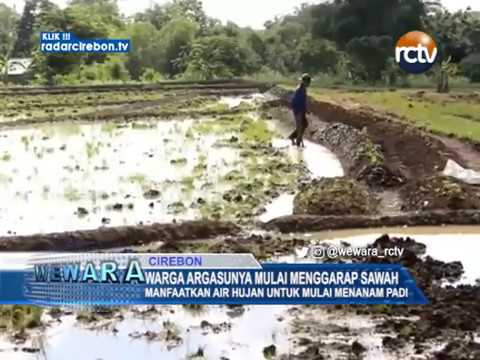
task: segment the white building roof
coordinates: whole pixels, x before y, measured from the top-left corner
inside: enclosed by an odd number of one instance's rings
[[[21,75],[25,74],[29,69],[34,59],[30,58],[13,58],[8,60],[7,65],[7,75],[13,75],[11,76]],[[5,67],[2,71],[2,73],[5,73]]]

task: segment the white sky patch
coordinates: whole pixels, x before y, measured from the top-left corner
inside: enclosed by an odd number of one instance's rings
[[[223,22],[232,21],[241,26],[250,26],[257,29],[262,28],[265,22],[272,19],[277,15],[284,15],[292,12],[303,3],[319,3],[322,1],[296,0],[244,0],[240,1],[236,0],[203,0],[204,8],[207,14],[212,17],[220,19]],[[121,10],[124,14],[129,15],[142,11],[155,3],[164,4],[168,2],[167,0],[119,0],[118,2]],[[442,3],[451,11],[455,11],[461,9],[466,9],[469,5],[473,10],[480,11],[480,1],[476,0],[443,0]],[[5,3],[10,6],[15,6],[18,12],[22,11],[24,4],[24,0],[0,0],[0,3]],[[68,0],[53,0],[53,2],[64,7]]]

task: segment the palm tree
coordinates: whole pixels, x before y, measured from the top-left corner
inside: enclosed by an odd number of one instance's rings
[[[437,78],[437,91],[443,93],[449,93],[449,77],[454,75],[458,72],[458,67],[456,63],[460,60],[458,57],[458,49],[466,49],[471,48],[468,33],[472,27],[471,22],[473,18],[468,7],[465,11],[458,11],[452,14],[443,6],[439,0],[429,0],[424,2],[427,15],[424,21],[425,28],[435,37],[441,58],[436,68]]]

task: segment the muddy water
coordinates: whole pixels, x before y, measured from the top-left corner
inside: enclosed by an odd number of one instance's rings
[[[214,200],[230,187],[219,180],[233,170],[245,170],[239,148],[223,147],[218,151],[211,151],[214,144],[233,134],[211,135],[188,133],[197,120],[182,120],[142,122],[131,124],[108,123],[94,124],[63,123],[31,128],[19,128],[0,132],[0,199],[0,235],[88,229],[106,225],[113,226],[200,218],[198,210],[188,205],[200,197],[207,201]],[[244,312],[233,316],[226,307],[205,307],[203,314],[193,314],[180,307],[159,307],[160,314],[145,319],[132,309],[124,311],[125,319],[105,324],[102,329],[92,329],[78,323],[73,315],[63,316],[60,322],[50,321],[47,329],[27,347],[42,347],[42,352],[33,355],[14,350],[15,346],[5,343],[0,344],[0,359],[9,359],[101,359],[135,358],[144,359],[178,359],[187,358],[201,347],[207,358],[252,359],[263,358],[262,352],[264,347],[274,344],[280,353],[291,352],[286,316],[287,308],[282,306],[244,307]],[[305,150],[294,149],[284,139],[274,139],[274,146],[295,163],[303,162],[314,176],[342,176],[341,164],[330,152],[318,145],[308,144]],[[172,346],[161,340],[153,341],[137,336],[149,330],[162,333],[166,321],[174,323],[181,342]],[[244,102],[251,104],[262,100],[262,96],[253,96],[246,99],[222,98],[220,102],[232,107],[239,106]],[[223,324],[218,332],[200,327],[202,319],[214,324]],[[154,199],[145,199],[144,194],[149,188],[160,191]],[[174,212],[171,206],[180,200],[187,206]],[[200,174],[195,172],[201,162],[205,170]],[[271,129],[276,129],[276,123],[270,122]]]
[[[212,306],[193,312],[179,306],[156,307],[156,312],[152,314],[142,314],[132,308],[123,310],[123,319],[102,320],[88,325],[76,321],[73,315],[62,316],[60,322],[51,322],[40,338],[32,339],[34,347],[42,343],[44,353],[31,355],[13,351],[12,345],[0,344],[0,359],[25,360],[35,359],[64,360],[67,353],[72,360],[135,358],[144,360],[155,359],[185,359],[202,347],[206,359],[263,359],[262,348],[274,344],[280,354],[294,354],[303,350],[296,342],[302,335],[302,331],[295,330],[295,323],[304,323],[319,327],[318,340],[325,344],[332,344],[332,354],[340,358],[345,355],[340,344],[348,347],[355,339],[367,348],[364,359],[393,359],[414,355],[414,349],[404,348],[401,355],[391,353],[382,346],[382,337],[395,335],[377,331],[376,327],[381,319],[318,308],[300,308],[284,306],[248,306],[238,313],[222,306]],[[335,244],[345,241],[354,246],[364,246],[371,243],[384,233],[400,236],[410,236],[427,245],[426,254],[443,261],[461,261],[467,271],[461,283],[471,282],[480,277],[480,267],[476,259],[480,246],[480,227],[420,227],[416,228],[394,228],[325,232],[308,234],[292,234],[295,238],[304,237],[313,243],[324,242]],[[166,321],[173,323],[181,341],[174,343],[158,338],[149,340],[141,335],[148,331],[161,335]],[[294,254],[276,259],[282,262],[312,262],[307,253],[307,249],[298,249]],[[218,325],[216,330],[199,326],[204,320],[214,325]],[[334,330],[348,327],[348,332]]]
[[[265,213],[260,216],[259,220],[263,222],[267,222],[273,219],[283,216],[293,214],[294,206],[294,202],[295,194],[287,194],[289,193],[281,195],[270,203],[265,207]]]
[[[288,152],[289,156],[296,161],[303,161],[309,170],[313,178],[328,177],[340,177],[344,176],[344,172],[340,162],[333,153],[324,147],[306,140],[305,141],[305,148],[299,148],[292,146],[290,140],[281,139],[277,139],[273,142],[273,146],[279,149],[283,149]],[[259,218],[260,221],[267,222],[275,218],[293,214],[293,205],[295,194],[290,194],[286,193],[275,199],[265,207],[266,211]],[[284,130],[283,134],[286,136]]]
[[[60,325],[53,321],[43,334],[31,340],[33,347],[41,343],[42,351],[36,354],[15,353],[7,344],[1,344],[0,357],[4,360],[25,360],[29,359],[56,360],[63,360],[67,358],[73,360],[98,359],[108,360],[134,358],[144,360],[171,359],[187,359],[202,348],[206,359],[228,358],[233,360],[254,359],[262,358],[263,348],[273,344],[283,353],[290,353],[287,329],[284,325],[285,319],[282,315],[284,308],[275,306],[261,307],[245,307],[240,315],[230,312],[224,307],[216,306],[206,307],[197,313],[187,311],[180,307],[156,307],[156,313],[149,313],[142,308],[124,313],[124,318],[99,321],[89,325],[78,323],[73,315],[62,316]],[[178,339],[174,340],[161,339],[166,328],[172,329]],[[160,334],[158,339],[147,339],[143,335],[148,331]],[[207,320],[213,327],[202,325]]]
[[[345,175],[341,164],[337,157],[330,151],[321,145],[305,140],[305,148],[297,148],[296,146],[292,146],[290,141],[285,139],[275,139],[273,146],[279,149],[285,150],[291,158],[297,161],[304,161],[309,170],[314,178],[327,177],[340,177]]]
[[[239,149],[223,147],[221,151],[205,151],[220,139],[216,135],[186,136],[195,120],[154,122],[140,128],[118,127],[113,124],[55,125],[32,129],[17,129],[0,132],[0,199],[0,234],[46,232],[99,227],[103,217],[108,217],[111,225],[122,225],[198,218],[198,211],[187,206],[196,198],[213,199],[229,186],[217,181],[233,169],[243,170]],[[298,349],[289,325],[294,320],[307,320],[313,323],[349,327],[350,334],[319,334],[323,342],[341,342],[347,345],[356,339],[368,348],[363,359],[398,359],[382,347],[381,340],[384,335],[375,332],[376,321],[371,318],[324,311],[295,313],[293,308],[281,306],[247,306],[244,313],[231,314],[226,307],[205,307],[203,313],[192,313],[179,306],[156,308],[160,312],[146,316],[130,309],[123,311],[124,319],[104,320],[87,326],[77,322],[74,315],[61,316],[61,322],[50,321],[46,330],[28,346],[37,347],[42,343],[43,352],[34,355],[14,350],[14,345],[0,342],[0,360],[125,359],[186,359],[202,348],[207,359],[263,359],[262,348],[274,344],[280,354],[297,353]],[[480,244],[480,228],[453,227],[437,228],[390,229],[328,232],[294,236],[305,236],[313,241],[348,242],[354,246],[362,246],[372,242],[383,233],[394,235],[410,235],[427,246],[427,254],[442,261],[462,261],[466,271],[464,282],[471,282],[480,277],[480,267],[476,260]],[[297,162],[304,161],[314,177],[343,176],[341,165],[333,155],[321,146],[306,142],[306,149],[296,149],[283,139],[290,129],[271,123],[281,134],[272,144]],[[292,213],[293,194],[284,194],[269,204],[262,220]],[[181,341],[175,344],[161,339],[150,340],[138,336],[148,331],[162,334],[168,321],[173,323]],[[200,161],[206,162],[208,170],[185,192],[185,186]],[[305,249],[298,249],[297,253],[279,260],[293,262],[310,262]],[[173,213],[168,205],[180,199],[187,205],[185,211]],[[152,188],[160,190],[159,198],[147,201],[142,194]],[[240,106],[241,100],[228,98],[222,100],[231,107]],[[125,204],[128,208],[113,212],[108,208],[117,203]],[[199,326],[205,320],[219,327],[215,330]],[[83,207],[90,212],[83,216],[74,215],[78,207]],[[206,183],[213,183],[217,192],[202,188]],[[35,213],[35,218],[23,216]]]
[[[275,139],[272,144],[275,147],[287,151],[290,157],[296,161],[303,161],[308,168],[313,178],[330,177],[344,177],[344,171],[340,161],[329,149],[305,139],[304,142],[305,148],[299,148],[292,145],[288,137],[294,128],[293,115],[291,122],[282,121],[275,119],[269,124],[281,134],[281,138]],[[267,222],[275,218],[283,216],[292,215],[294,206],[293,204],[295,195],[294,193],[286,193],[275,199],[265,207],[266,211],[259,218],[260,221]]]
[[[90,325],[79,323],[73,315],[63,316],[59,324],[52,322],[43,334],[31,339],[31,346],[41,346],[41,352],[36,354],[15,353],[9,344],[0,344],[6,360],[64,360],[66,353],[71,360],[98,359],[108,360],[137,358],[143,360],[170,359],[187,359],[202,348],[205,359],[220,359],[224,358],[233,360],[254,359],[263,359],[263,348],[274,344],[279,355],[296,354],[300,349],[291,333],[288,325],[291,320],[325,325],[325,333],[319,334],[325,344],[350,344],[354,339],[362,343],[368,350],[364,356],[364,360],[385,359],[397,359],[392,354],[388,354],[382,347],[382,337],[389,334],[376,332],[375,327],[379,322],[364,316],[357,315],[341,316],[320,310],[300,312],[296,310],[278,306],[266,306],[246,307],[240,316],[231,314],[223,307],[211,306],[197,314],[186,311],[179,307],[156,307],[158,314],[142,315],[135,311],[125,312],[123,319],[102,320]],[[160,338],[165,328],[165,322],[172,324],[179,339],[170,341]],[[349,328],[348,334],[334,331],[328,335],[328,329]],[[147,332],[159,334],[159,338],[148,339],[143,335]],[[335,352],[333,347],[331,355],[341,359],[342,351]],[[214,328],[202,326],[203,321],[208,321]],[[302,332],[294,334],[296,338],[301,337]]]
[[[211,147],[217,139],[211,136],[204,136],[200,139],[187,141],[183,138],[192,122],[187,120],[182,122],[168,121],[143,126],[154,126],[146,129],[117,128],[115,124],[64,124],[32,129],[17,129],[3,132],[0,154],[12,158],[0,162],[0,180],[3,180],[0,195],[3,201],[0,210],[1,225],[0,234],[6,234],[9,230],[22,234],[95,228],[102,225],[102,218],[109,218],[111,225],[137,224],[141,222],[170,221],[175,217],[168,209],[169,205],[182,199],[188,201],[201,191],[195,187],[189,194],[182,191],[182,180],[189,179],[204,149]],[[238,151],[226,148],[221,152],[209,152],[206,161],[210,170],[205,175],[204,182],[214,181],[236,168],[239,157]],[[162,194],[154,201],[147,201],[142,194],[149,189],[158,189]],[[193,218],[194,214],[187,210],[181,215],[185,219]],[[90,214],[76,214],[79,207],[85,208]],[[122,209],[116,211],[112,209],[115,204],[122,204]],[[184,163],[172,165],[171,161],[183,161],[189,159]]]
[[[220,149],[213,151],[213,145],[219,141],[237,134],[193,134],[191,129],[199,120],[139,121],[133,124],[111,123],[78,124],[69,122],[0,131],[0,235],[17,235],[98,228],[102,226],[118,226],[197,219],[203,217],[196,202],[199,198],[206,202],[218,200],[232,186],[222,181],[223,177],[233,170],[244,171],[246,159],[240,156],[241,148],[224,146]],[[278,138],[273,141],[274,145],[295,163],[304,163],[314,176],[338,176],[343,174],[340,163],[336,157],[324,148],[315,144],[307,144],[305,151],[289,146],[289,142]],[[263,100],[261,95],[246,97],[225,97],[219,101],[234,107],[244,103],[253,104]],[[151,189],[157,190],[159,194],[152,199],[144,197],[144,193]],[[278,124],[272,121],[269,126],[275,130]],[[292,212],[284,209],[279,215]]]
[[[318,327],[318,337],[313,341],[321,341],[328,350],[328,355],[333,359],[349,359],[348,355],[339,349],[338,345],[344,345],[348,347],[353,341],[357,341],[363,345],[367,350],[363,355],[362,360],[395,360],[410,355],[414,355],[413,346],[402,349],[400,353],[395,354],[387,352],[381,343],[384,336],[395,336],[395,334],[379,332],[376,327],[383,320],[375,320],[370,317],[361,315],[357,315],[350,312],[347,314],[335,313],[316,307],[312,309],[304,309],[295,316],[295,321],[299,323],[311,324]],[[311,338],[311,331],[310,335],[301,331],[295,334],[299,339],[300,337]],[[348,330],[348,332],[338,331],[343,328]],[[302,350],[298,345],[296,351],[297,352]]]
[[[330,177],[340,177],[344,176],[344,172],[341,163],[334,154],[324,147],[315,143],[305,140],[305,148],[299,148],[292,146],[290,141],[285,139],[276,139],[273,143],[274,147],[285,150],[294,161],[303,161],[309,170],[313,178]],[[265,207],[266,211],[259,218],[260,221],[267,222],[275,218],[293,214],[293,205],[295,194],[290,194],[286,193],[275,199]],[[287,130],[284,128],[282,133],[285,137],[288,136]]]

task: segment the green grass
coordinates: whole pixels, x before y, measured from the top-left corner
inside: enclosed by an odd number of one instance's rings
[[[132,183],[136,184],[143,185],[148,181],[148,179],[146,175],[141,173],[136,173],[129,175],[126,179],[126,181]]]
[[[82,197],[80,191],[72,186],[67,186],[64,190],[64,197],[67,201],[74,202],[80,201]]]
[[[435,90],[437,86],[436,80],[433,76],[424,74],[423,75],[413,74],[398,78],[396,85],[390,84],[386,79],[369,82],[347,78],[344,74],[332,74],[320,73],[318,74],[312,74],[313,78],[312,85],[314,87],[349,90],[362,89],[367,89],[376,90],[387,89],[394,87],[401,89],[418,89],[418,88]],[[267,74],[260,74],[251,78],[253,80],[261,81],[269,83],[281,84],[281,86],[295,88],[298,84],[298,79],[301,74],[297,73],[286,75],[266,73]],[[480,84],[471,82],[463,76],[456,76],[449,79],[451,89],[455,91],[461,91],[478,88]]]
[[[0,173],[0,184],[6,184],[10,182],[12,180],[11,177],[5,174]]]
[[[173,165],[178,166],[183,166],[187,165],[188,161],[186,158],[179,158],[177,159],[173,159],[169,162]]]
[[[0,156],[1,160],[6,162],[11,160],[12,158],[12,156],[7,152],[4,153]]]
[[[57,135],[65,137],[81,135],[81,128],[79,124],[71,121],[63,121],[65,122],[60,122],[53,124],[41,124],[37,127],[42,131],[43,135],[50,137]]]
[[[218,118],[211,120],[205,120],[199,121],[194,124],[190,130],[191,130],[193,134],[202,135],[213,135],[211,134],[219,135],[232,132],[237,132],[242,130],[242,126],[248,124],[254,120],[250,117],[246,116],[239,114],[241,115],[222,116]]]
[[[461,138],[465,138],[480,141],[480,102],[476,101],[468,101],[463,98],[456,98],[457,92],[450,95],[442,95],[426,91],[423,96],[418,96],[418,90],[380,91],[359,92],[330,90],[314,88],[309,93],[315,98],[322,101],[331,101],[341,104],[357,104],[366,105],[383,112],[393,113],[402,120],[436,133],[455,136]]]
[[[191,176],[190,176],[183,178],[180,183],[186,191],[190,191],[194,189],[195,187],[195,178]]]
[[[143,130],[147,130],[154,129],[157,127],[156,123],[150,122],[146,122],[136,121],[132,123],[132,129]]]
[[[217,112],[221,113],[225,112],[229,110],[229,106],[227,104],[218,102],[219,101],[214,100],[213,101],[209,101],[203,104],[204,105],[200,107],[200,110],[207,111]]]
[[[86,153],[89,160],[95,156],[100,154],[100,143],[96,143],[93,141],[86,143]]]
[[[113,133],[117,128],[117,124],[114,122],[107,122],[103,124],[102,123],[101,130],[104,132],[108,134],[113,134]]]
[[[269,128],[267,122],[264,120],[253,121],[249,122],[242,133],[242,139],[247,142],[256,142],[266,144],[264,143],[269,143],[272,139],[274,134]]]
[[[30,139],[26,136],[22,136],[21,139],[21,141],[24,145],[26,151],[28,150],[30,142]]]

